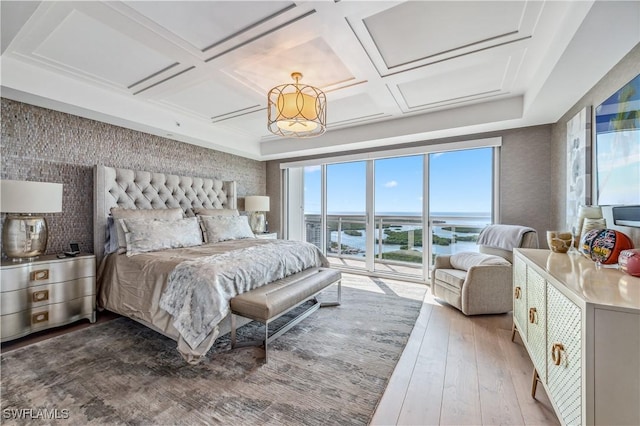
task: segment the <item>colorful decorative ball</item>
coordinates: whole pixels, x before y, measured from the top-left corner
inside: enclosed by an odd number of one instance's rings
[[[579,251],[588,258],[591,258],[591,246],[593,241],[603,229],[594,229],[582,234],[580,241],[579,247]]]
[[[628,236],[621,232],[610,229],[596,229],[588,232],[582,236],[580,246],[580,251],[592,260],[604,264],[616,264],[621,251],[633,248],[633,244],[631,240]]]

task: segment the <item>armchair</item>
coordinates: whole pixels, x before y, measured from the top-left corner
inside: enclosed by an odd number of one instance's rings
[[[440,255],[436,257],[431,275],[431,291],[434,296],[447,302],[467,315],[507,313],[512,310],[512,274],[513,248],[538,248],[537,232],[533,228],[511,225],[490,225],[481,232],[478,241],[480,253],[464,252],[451,255]]]

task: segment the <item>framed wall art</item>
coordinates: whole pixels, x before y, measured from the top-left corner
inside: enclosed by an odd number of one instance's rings
[[[567,187],[566,222],[569,229],[576,225],[580,205],[587,205],[591,204],[591,106],[584,108],[567,123]]]
[[[596,108],[595,113],[595,156],[597,201],[599,205],[635,205],[640,204],[640,75],[638,75]]]

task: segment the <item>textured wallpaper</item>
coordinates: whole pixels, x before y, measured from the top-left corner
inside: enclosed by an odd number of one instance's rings
[[[48,254],[68,250],[69,242],[78,242],[82,251],[93,251],[93,165],[100,164],[115,167],[166,173],[237,181],[239,196],[266,194],[266,168],[264,163],[230,154],[172,140],[6,99],[1,99],[1,140],[0,144],[1,166],[0,179],[29,180],[63,183],[63,213],[46,215],[49,227]],[[243,200],[239,199],[239,207],[243,207]]]

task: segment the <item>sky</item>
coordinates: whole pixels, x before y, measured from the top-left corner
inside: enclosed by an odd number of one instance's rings
[[[491,212],[492,196],[492,148],[478,149],[430,154],[430,189],[429,194],[432,213],[454,212],[459,213],[487,213]],[[392,213],[422,213],[423,154],[414,156],[375,160],[374,164],[375,186],[375,208],[377,214]],[[366,192],[366,161],[334,164],[327,165],[327,193],[328,213],[364,213]],[[320,213],[320,166],[305,167],[305,213]]]

